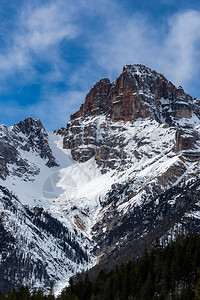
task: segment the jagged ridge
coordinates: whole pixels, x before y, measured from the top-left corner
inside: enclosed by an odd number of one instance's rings
[[[39,166],[30,165],[27,160],[26,154],[31,151],[35,152],[42,158],[46,160],[46,166],[51,167],[57,166],[55,158],[53,155],[48,143],[48,136],[40,120],[34,120],[30,117],[22,121],[9,128],[4,125],[0,125],[0,175],[4,180],[9,173],[20,177],[24,175],[27,179],[32,177],[40,172],[39,170]]]

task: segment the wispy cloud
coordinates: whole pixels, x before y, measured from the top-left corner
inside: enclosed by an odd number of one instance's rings
[[[32,50],[37,52],[46,51],[50,46],[58,44],[64,39],[69,39],[77,37],[77,27],[73,24],[69,14],[70,13],[69,9],[67,12],[66,10],[62,11],[62,6],[55,3],[51,3],[35,9],[34,11],[32,7],[30,7],[23,12],[21,18],[21,24],[23,24],[22,32],[24,32],[24,36],[19,45],[23,48],[28,48]]]
[[[200,46],[200,12],[198,11],[192,10],[177,14],[169,19],[169,31],[167,36],[164,42],[163,48],[164,48],[162,60],[159,64],[163,64],[162,68],[167,72],[172,80],[183,85],[188,85],[190,80],[197,75],[199,71],[200,63],[199,55],[200,55],[199,44]]]
[[[34,68],[38,57],[42,57],[44,61],[50,58],[56,60],[58,57],[58,50],[60,42],[64,39],[70,40],[76,37],[78,33],[77,27],[72,21],[70,15],[70,10],[62,9],[62,3],[58,2],[54,3],[49,3],[34,7],[30,4],[25,6],[16,22],[16,29],[12,33],[13,37],[3,54],[0,55],[0,68],[3,73],[2,76],[10,75],[12,73],[17,71],[24,71],[24,69],[29,69]]]
[[[136,14],[129,18],[126,16],[117,17],[115,22],[109,22],[107,26],[107,34],[103,33],[100,37],[98,36],[95,43],[92,42],[93,52],[94,57],[97,62],[112,73],[121,70],[122,66],[126,64],[137,63],[151,65],[152,61],[155,51],[157,51],[156,46],[157,45],[156,38],[156,29],[150,25],[145,17],[141,15]]]
[[[95,42],[91,43],[95,60],[112,74],[114,74],[121,69],[124,64],[137,63],[144,64],[157,70],[162,72],[177,84],[188,85],[192,77],[196,75],[199,69],[200,61],[199,57],[200,53],[199,47],[200,39],[200,12],[192,10],[173,15],[166,22],[165,27],[156,28],[155,24],[150,24],[148,19],[141,15],[136,14],[129,18],[125,16],[117,18],[116,22],[108,24],[106,37],[103,32],[102,35],[97,37]]]

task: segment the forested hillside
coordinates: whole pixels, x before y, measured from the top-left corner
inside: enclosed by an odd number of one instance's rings
[[[74,280],[70,279],[70,286],[65,289],[60,296],[58,296],[57,300],[121,300],[140,300],[161,299],[165,300],[170,299],[178,300],[191,299],[200,299],[200,277],[199,273],[200,261],[200,235],[196,234],[191,234],[186,236],[179,236],[175,242],[173,242],[164,249],[157,243],[150,251],[146,252],[144,256],[136,260],[123,265],[118,266],[113,270],[109,272],[101,271],[98,276],[90,280],[87,274],[83,280],[80,275]],[[17,291],[11,291],[8,295],[0,294],[0,300],[41,300],[45,299],[56,300],[52,293],[48,295],[44,295],[42,291],[30,293],[27,287],[22,287]]]
[[[72,285],[63,291],[58,300],[75,299],[85,300],[88,299],[122,300],[133,299],[140,300],[161,299],[165,300],[170,299],[194,299],[195,295],[195,289],[199,296],[195,298],[200,300],[200,280],[198,280],[198,269],[200,265],[200,235],[194,234],[186,236],[180,236],[163,250],[157,243],[151,251],[146,253],[143,257],[120,266],[116,266],[115,270],[108,273],[105,271],[100,271],[99,275],[91,281],[86,276],[84,280]]]

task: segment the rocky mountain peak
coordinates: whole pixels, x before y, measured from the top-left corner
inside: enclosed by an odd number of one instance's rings
[[[191,114],[192,97],[185,93],[181,86],[177,88],[161,74],[146,67],[145,66],[136,64],[136,65],[125,65],[121,74],[112,84],[108,78],[102,79],[95,84],[87,95],[84,103],[76,113],[71,116],[71,121],[81,117],[105,114],[113,120],[116,121],[122,120],[126,122],[132,120],[149,117],[172,125],[174,116],[179,118],[183,117],[190,118]]]
[[[46,161],[46,165],[49,167],[57,166],[56,160],[52,154],[52,151],[48,143],[48,135],[41,122],[39,119],[34,120],[30,117],[29,117],[12,126],[9,128],[4,125],[0,125],[0,177],[5,179],[8,174],[13,174],[22,177],[24,176],[28,178],[32,177],[39,173],[39,169],[29,165],[27,162],[27,153],[32,152],[39,156]]]
[[[45,133],[45,130],[39,118],[35,120],[31,117],[27,117],[27,118],[17,123],[13,126],[13,131],[17,132],[21,132],[27,136],[29,136],[29,135],[40,131],[44,131],[42,132]]]
[[[199,124],[200,113],[198,100],[193,99],[190,95],[186,94],[181,86],[177,87],[169,81],[163,75],[144,66],[136,64],[124,66],[123,71],[112,84],[108,78],[102,79],[95,84],[87,95],[84,103],[76,113],[72,115],[66,129],[59,130],[58,134],[64,135],[64,148],[71,149],[72,157],[76,160],[83,162],[88,160],[94,156],[98,165],[103,167],[102,172],[105,172],[108,166],[113,169],[120,165],[126,164],[129,156],[125,150],[129,141],[120,130],[125,131],[128,126],[139,126],[143,130],[141,124],[137,125],[140,121],[149,123],[154,122],[159,126],[163,126],[167,128],[173,128],[174,132],[174,149],[178,152],[184,150],[195,149],[196,144],[199,140],[199,136],[198,131],[190,132],[193,127]],[[135,143],[138,145],[134,152],[138,160],[141,156],[138,153],[138,149],[144,142],[135,136]],[[133,125],[126,125],[129,121]],[[143,140],[147,137],[142,136]]]
[[[48,135],[39,118],[35,120],[30,117],[28,117],[13,126],[12,131],[17,134],[21,134],[25,135],[27,139],[27,143],[25,147],[23,149],[29,152],[31,148],[34,151],[38,152],[41,158],[47,159],[47,166],[52,167],[57,166],[55,159],[52,154],[51,148],[49,147],[48,140]]]

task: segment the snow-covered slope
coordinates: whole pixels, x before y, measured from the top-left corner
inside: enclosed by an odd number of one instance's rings
[[[6,152],[7,145],[7,137],[9,137],[9,147],[15,143],[15,158],[14,163],[6,163],[7,175],[0,179],[1,189],[0,215],[1,229],[1,253],[0,258],[1,268],[4,274],[0,284],[0,290],[6,290],[12,287],[22,284],[28,285],[32,288],[43,288],[47,289],[53,286],[58,287],[62,282],[66,283],[69,278],[77,272],[90,267],[93,263],[93,258],[90,252],[91,245],[88,239],[87,234],[83,235],[78,233],[75,228],[72,215],[68,215],[67,211],[71,205],[70,200],[71,195],[75,195],[77,190],[70,174],[71,166],[76,163],[71,157],[67,150],[63,150],[61,146],[62,138],[49,134],[49,137],[43,128],[40,134],[44,134],[46,143],[45,147],[51,152],[51,158],[54,163],[50,168],[48,165],[48,158],[42,157],[38,154],[38,147],[35,147],[34,140],[37,140],[37,136],[31,138],[32,146],[29,148],[21,149],[18,143],[19,138],[26,146],[27,136],[19,132],[13,134],[13,127],[10,128],[2,127],[8,134],[1,140]],[[23,165],[30,167],[24,171]],[[27,173],[31,170],[37,170],[34,172]],[[20,161],[20,171],[18,165],[18,161]]]
[[[181,87],[177,88],[162,75],[143,66],[125,66],[123,72],[112,84],[108,79],[102,79],[91,89],[79,111],[74,114],[67,126],[54,133],[47,134],[40,121],[28,118],[8,128],[3,124],[0,129],[0,183],[1,187],[0,234],[2,241],[0,248],[0,266],[4,275],[0,285],[0,290],[5,290],[23,283],[33,288],[40,287],[47,289],[53,287],[57,291],[68,281],[69,277],[78,271],[85,270],[98,264],[98,268],[112,266],[116,263],[138,256],[159,237],[164,246],[180,232],[200,231],[199,205],[200,191],[199,183],[200,167],[200,121],[199,102],[185,93]]]

